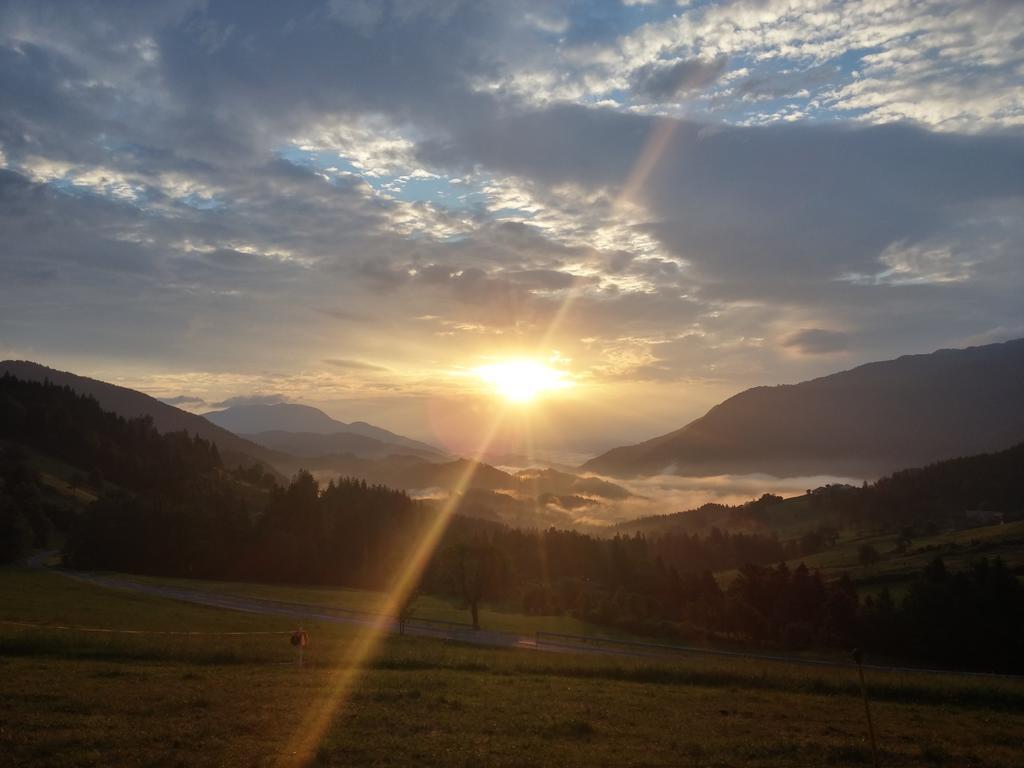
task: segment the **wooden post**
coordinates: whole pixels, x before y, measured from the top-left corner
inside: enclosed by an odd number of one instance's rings
[[[879,762],[876,741],[870,709],[862,663],[863,659],[863,655],[861,649],[857,648],[852,651],[853,658],[857,665],[862,696],[864,704],[872,752],[873,764],[874,768],[879,768]]]
[[[292,645],[297,647],[299,652],[298,663],[299,667],[303,668],[304,650],[308,642],[308,634],[301,626],[296,632],[292,633],[290,641]]]

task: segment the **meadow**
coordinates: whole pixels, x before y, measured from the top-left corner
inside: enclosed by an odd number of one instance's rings
[[[275,584],[145,576],[132,574],[117,577],[144,584],[163,585],[236,596],[273,600],[306,605],[378,613],[385,594],[376,591],[342,587]],[[581,620],[569,615],[525,615],[513,605],[504,605],[494,602],[480,606],[480,628],[494,631],[522,634],[542,632],[627,638],[631,635]],[[468,624],[470,617],[468,609],[453,598],[423,594],[416,597],[413,613],[414,618]]]
[[[295,627],[291,619],[225,611],[76,582],[52,571],[0,568],[0,621],[155,631],[286,633],[234,635],[105,634],[0,624],[0,765],[80,766],[85,765],[617,765],[786,766],[871,764],[862,704],[853,672],[750,661],[701,658],[665,662],[482,648],[445,641],[403,637],[386,637],[358,669],[357,683],[312,742],[294,745],[350,670],[359,628],[307,622],[311,640],[301,669],[285,634]],[[873,672],[868,676],[882,765],[1019,766],[1024,760],[1024,682],[1004,679]]]
[[[823,552],[790,561],[789,566],[794,567],[802,561],[811,569],[820,569],[824,578],[833,579],[847,572],[864,592],[875,592],[887,585],[895,595],[901,594],[908,582],[919,575],[932,559],[940,555],[950,571],[966,570],[973,561],[982,557],[1001,558],[1013,570],[1024,566],[1024,520],[1003,524],[991,525],[915,538],[904,554],[897,551],[898,536],[894,534],[875,536],[844,536],[837,542],[837,546]],[[858,560],[861,545],[871,545],[881,556],[877,563],[863,564]]]
[[[865,535],[845,529],[834,546],[820,552],[788,560],[787,565],[793,569],[803,562],[810,570],[820,570],[824,579],[831,580],[848,573],[862,594],[875,594],[886,586],[896,598],[904,593],[909,582],[918,577],[935,557],[941,556],[947,568],[954,572],[968,569],[972,562],[982,557],[1001,558],[1011,570],[1024,568],[1024,520],[915,537],[904,553],[897,550],[899,535],[894,533]],[[869,545],[879,553],[879,561],[869,564],[860,563],[859,552],[862,545]],[[732,569],[715,573],[723,587],[734,579],[738,570]]]

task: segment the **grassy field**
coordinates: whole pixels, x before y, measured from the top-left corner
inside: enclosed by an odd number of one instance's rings
[[[903,554],[896,552],[897,534],[874,536],[846,536],[840,539],[836,546],[826,551],[790,560],[787,564],[793,569],[802,562],[810,569],[820,569],[824,578],[832,580],[847,572],[863,593],[876,593],[884,586],[888,586],[895,597],[903,593],[908,582],[919,575],[931,560],[938,556],[942,557],[947,567],[952,571],[963,570],[979,557],[1000,558],[1012,569],[1024,567],[1024,520],[1000,525],[993,525],[917,538],[913,540],[909,549]],[[862,565],[859,561],[859,548],[865,544],[872,545],[880,555],[880,561],[872,565]],[[716,574],[723,586],[729,583],[736,574],[735,569]]]
[[[73,482],[76,478],[81,479],[85,476],[81,471],[55,458],[47,456],[20,444],[16,446],[8,441],[0,440],[0,449],[13,447],[24,456],[29,467],[38,472],[45,492],[50,496],[47,500],[66,506],[81,507],[97,499],[96,495],[87,488]]]
[[[374,591],[346,588],[229,582],[130,575],[121,578],[144,583],[174,586],[199,591],[258,598],[360,611],[379,612],[384,595]],[[511,606],[485,605],[480,608],[480,623],[482,629],[523,634],[532,634],[539,631],[569,634],[584,634],[623,638],[629,635],[580,620],[570,616],[539,616],[523,614]],[[470,612],[455,600],[432,595],[422,595],[416,600],[414,618],[470,623]]]
[[[90,766],[125,765],[644,765],[761,766],[870,765],[862,705],[851,673],[741,661],[687,660],[673,664],[480,648],[418,638],[387,638],[358,670],[357,685],[339,706],[327,709],[326,728],[300,750],[293,745],[350,670],[357,629],[313,623],[305,667],[300,669],[285,635],[200,636],[95,634],[0,625],[0,765]],[[1024,729],[1024,683],[1003,680],[878,673],[869,676],[883,765],[1020,766],[1024,761],[1019,735]],[[227,612],[74,582],[53,572],[0,568],[0,620],[127,629],[270,632],[292,629],[288,619]]]
[[[971,562],[981,557],[1002,558],[1010,568],[1024,567],[1024,520],[1000,525],[993,525],[914,539],[906,554],[896,552],[897,535],[889,535],[842,540],[835,549],[802,558],[808,567],[820,569],[825,578],[834,578],[846,572],[863,588],[874,593],[884,585],[889,585],[894,594],[900,593],[908,580],[919,575],[931,560],[941,555],[948,569],[955,571],[967,568]],[[871,565],[861,565],[858,558],[860,545],[872,545],[881,556],[880,562]],[[794,568],[801,559],[789,562]]]

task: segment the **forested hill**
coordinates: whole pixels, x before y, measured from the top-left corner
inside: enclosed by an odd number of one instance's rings
[[[749,389],[712,408],[707,414],[676,431],[635,445],[616,448],[585,463],[584,470],[621,476],[667,473],[694,475],[763,472],[780,476],[826,475],[875,478],[906,466],[917,466],[952,457],[1003,449],[1024,439],[1024,344],[1024,340],[910,356],[866,365],[799,384]]]
[[[129,419],[144,416],[150,417],[154,428],[161,433],[186,431],[216,444],[223,460],[229,466],[249,466],[256,459],[271,467],[281,457],[271,450],[243,438],[198,416],[174,407],[138,391],[47,367],[34,362],[9,360],[0,362],[0,375],[9,374],[21,380],[36,382],[46,381],[71,388],[76,393],[94,398],[103,409]]]
[[[1024,514],[1024,442],[1005,450],[946,460],[918,468],[901,470],[857,491],[862,498],[858,512],[869,522],[890,520],[896,523],[910,524],[918,520],[944,520],[959,523],[969,511],[1000,512],[1007,516]]]
[[[4,373],[0,378],[0,563],[23,557],[30,546],[48,547],[47,528],[66,532],[65,561],[75,567],[112,569],[155,574],[316,580],[358,584],[383,583],[419,533],[426,513],[405,494],[355,480],[332,483],[321,493],[309,475],[301,472],[285,490],[258,465],[226,469],[214,442],[183,432],[158,432],[147,415],[128,419],[104,410],[95,399],[55,383],[26,381]],[[42,457],[78,471],[65,491],[92,500],[70,515],[43,500],[52,483],[33,467],[33,457]]]
[[[0,440],[31,448],[80,469],[96,487],[111,483],[124,489],[179,498],[191,487],[209,477],[223,466],[219,450],[212,441],[183,432],[158,432],[147,415],[128,419],[102,409],[96,399],[62,385],[21,380],[5,373],[0,379]]]
[[[24,381],[5,373],[0,378],[0,562],[9,562],[25,555],[29,547],[45,548],[55,544],[54,533],[66,534],[85,529],[90,507],[103,506],[115,499],[134,508],[147,504],[162,511],[166,519],[203,521],[206,527],[195,527],[217,547],[218,536],[212,528],[225,516],[244,516],[246,501],[264,496],[274,480],[256,465],[229,473],[224,469],[218,447],[209,440],[183,432],[157,432],[148,416],[127,419],[102,409],[95,399],[58,384]],[[172,537],[152,519],[139,518],[172,548],[180,546],[181,539]]]

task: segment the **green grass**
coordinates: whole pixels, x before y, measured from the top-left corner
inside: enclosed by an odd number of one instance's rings
[[[903,555],[896,551],[897,534],[842,537],[835,547],[825,551],[788,561],[789,567],[796,567],[802,562],[812,570],[819,569],[825,579],[834,579],[846,572],[864,593],[875,593],[886,585],[895,596],[902,594],[910,580],[917,577],[935,556],[942,556],[947,568],[954,571],[965,569],[979,557],[1002,558],[1010,568],[1024,568],[1024,520],[1000,525],[992,525],[913,539],[910,548]],[[881,556],[880,562],[872,565],[861,565],[859,561],[859,547],[865,544],[873,546]],[[734,569],[716,574],[723,586],[729,583],[738,572]]]
[[[948,569],[955,571],[967,568],[971,562],[981,557],[1000,557],[1012,568],[1024,566],[1024,520],[1001,525],[993,525],[914,539],[910,548],[903,555],[896,551],[897,535],[888,535],[849,539],[841,542],[837,548],[801,559],[810,568],[819,568],[825,578],[834,578],[846,572],[865,590],[873,592],[888,584],[894,593],[901,593],[909,580],[918,576],[932,559],[941,555]],[[860,565],[857,551],[864,544],[871,544],[879,553],[882,559],[874,565]],[[790,561],[791,566],[797,565],[801,560]]]
[[[80,470],[60,460],[43,454],[33,449],[23,445],[0,440],[0,448],[13,446],[25,456],[27,465],[38,472],[44,488],[50,497],[46,500],[65,506],[82,507],[97,499],[96,495],[90,489],[76,486],[70,481],[77,476],[80,478],[86,475]]]
[[[85,766],[130,765],[645,765],[870,766],[862,709],[855,678],[848,672],[737,660],[691,659],[660,665],[625,659],[488,649],[419,638],[388,638],[362,668],[351,696],[339,707],[330,709],[325,731],[293,755],[292,746],[350,667],[356,628],[312,623],[306,667],[299,669],[286,638],[275,635],[189,637],[130,635],[103,636],[53,630],[27,630],[0,625],[0,765]],[[1024,760],[1019,737],[1024,727],[1024,684],[1006,680],[872,673],[869,677],[882,760],[885,766],[1020,766]],[[75,582],[54,573],[0,568],[0,619],[152,630],[260,631],[289,629],[288,619],[222,611]]]
[[[114,574],[119,578],[151,584],[158,584],[238,596],[259,598],[369,612],[379,612],[385,595],[375,591],[345,588],[216,581]],[[567,615],[555,616],[540,616],[523,614],[511,606],[485,605],[481,607],[479,616],[482,629],[523,634],[532,634],[539,631],[569,634],[585,634],[624,638],[629,636]],[[416,600],[414,618],[470,623],[470,612],[456,601],[433,595],[422,595]]]
[[[40,471],[40,477],[44,485],[49,488],[63,499],[69,500],[78,506],[84,506],[96,500],[97,496],[91,491],[85,488],[73,486],[70,482],[48,472],[44,471]]]

